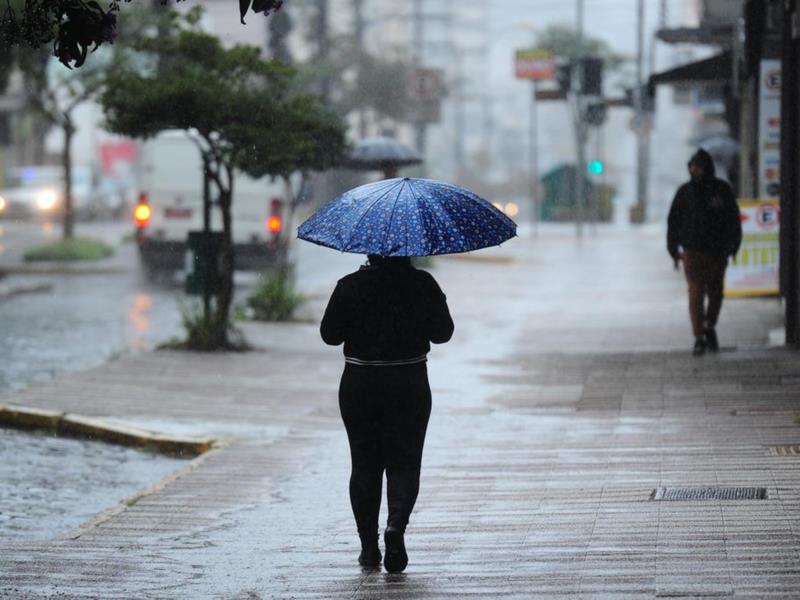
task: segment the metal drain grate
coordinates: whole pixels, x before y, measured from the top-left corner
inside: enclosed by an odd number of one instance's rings
[[[665,501],[692,501],[715,500],[767,500],[767,488],[745,487],[688,487],[684,488],[678,487],[658,487],[651,493],[650,500]]]
[[[800,455],[800,445],[786,445],[784,446],[775,446],[769,448],[771,454],[776,455]]]

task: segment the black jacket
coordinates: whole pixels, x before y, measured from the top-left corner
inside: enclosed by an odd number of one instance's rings
[[[734,193],[729,184],[714,176],[713,162],[708,154],[701,150],[693,156],[692,161],[704,161],[706,176],[701,180],[687,182],[679,188],[672,203],[668,218],[667,248],[672,258],[676,258],[680,248],[724,255],[736,255],[742,238],[740,213]]]
[[[323,340],[330,345],[344,344],[344,355],[366,361],[403,360],[421,356],[430,351],[430,342],[443,343],[451,338],[454,328],[444,295],[433,277],[427,272],[413,268],[408,261],[383,260],[379,266],[367,266],[339,280],[326,309],[320,329]]]

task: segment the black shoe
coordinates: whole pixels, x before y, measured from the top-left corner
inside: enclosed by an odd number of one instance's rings
[[[716,334],[715,329],[711,328],[705,331],[705,338],[706,346],[710,351],[714,352],[718,352],[719,348],[718,339]]]
[[[358,559],[359,565],[366,567],[379,567],[381,563],[382,557],[378,543],[378,534],[377,533],[368,538],[362,537],[361,542],[362,549]]]
[[[404,533],[399,529],[390,526],[386,528],[384,535],[385,548],[384,567],[390,573],[400,573],[405,569],[408,563],[408,558],[404,543]]]
[[[700,335],[701,336],[696,336],[693,351],[693,356],[700,356],[704,354],[706,349],[706,341],[704,336]]]

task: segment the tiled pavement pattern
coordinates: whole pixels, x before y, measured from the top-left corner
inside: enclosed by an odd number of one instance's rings
[[[188,465],[185,473],[106,519],[48,543],[0,540],[0,598],[516,598],[799,598],[800,586],[800,456],[771,454],[769,447],[800,443],[800,354],[766,345],[769,330],[780,325],[780,307],[775,300],[726,301],[719,330],[723,353],[692,359],[682,277],[672,271],[659,231],[600,232],[577,243],[570,232],[543,232],[537,240],[518,239],[493,253],[513,262],[439,261],[435,273],[447,294],[456,323],[455,341],[433,351],[429,365],[434,393],[434,410],[427,442],[421,494],[407,538],[412,563],[403,576],[361,571],[354,562],[358,551],[346,495],[347,450],[335,398],[341,350],[321,347],[314,325],[251,326],[249,336],[266,350],[243,355],[199,356],[165,352],[119,360],[0,400],[116,418],[161,429],[220,435],[231,444]],[[655,502],[649,496],[657,486],[766,486],[769,499],[754,501]]]

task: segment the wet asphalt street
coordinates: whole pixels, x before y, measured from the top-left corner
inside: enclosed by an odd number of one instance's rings
[[[146,351],[181,334],[181,307],[191,300],[183,294],[180,281],[152,283],[146,280],[139,268],[135,245],[125,239],[131,228],[125,223],[84,223],[78,225],[78,234],[102,239],[114,246],[116,253],[110,264],[110,272],[94,274],[33,274],[12,272],[25,265],[21,257],[24,249],[59,237],[58,229],[48,225],[5,222],[0,225],[0,272],[9,267],[10,274],[0,280],[0,285],[9,288],[21,286],[47,286],[42,291],[22,294],[0,300],[0,390],[21,388],[31,383],[49,380],[58,372],[80,370],[101,364],[119,355]],[[308,244],[295,244],[298,287],[311,297],[326,295],[336,277],[357,267],[362,258],[318,249]],[[252,274],[237,275],[237,301],[242,302],[256,280]]]
[[[103,273],[30,273],[21,256],[27,248],[57,239],[60,231],[49,225],[1,222],[0,227],[0,272],[10,272],[0,279],[0,302],[0,391],[21,389],[38,382],[49,381],[60,372],[85,370],[119,357],[147,351],[182,334],[181,309],[190,299],[183,294],[181,281],[152,283],[140,272],[135,245],[125,239],[131,229],[124,223],[81,223],[77,234],[102,239],[115,247],[115,258],[102,262]],[[65,534],[85,521],[156,482],[185,463],[178,460],[106,444],[0,429],[0,538],[51,539]],[[316,304],[326,295],[337,276],[355,268],[362,259],[297,244],[298,285]],[[256,280],[252,273],[237,275],[237,302],[242,302]],[[164,430],[158,423],[139,423],[142,427],[155,431]],[[8,290],[39,290],[11,295]]]
[[[77,527],[125,498],[130,498],[171,472],[185,465],[186,461],[112,445],[82,440],[59,438],[44,434],[2,429],[0,435],[0,538],[34,539],[43,540],[58,537]]]

